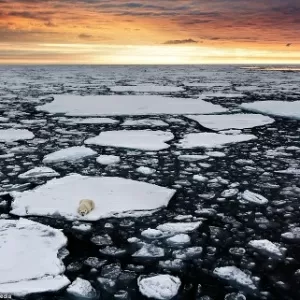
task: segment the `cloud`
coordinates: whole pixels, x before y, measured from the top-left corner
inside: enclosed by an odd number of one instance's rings
[[[199,42],[192,39],[184,39],[182,40],[169,40],[163,43],[163,44],[170,45],[186,44],[190,44],[197,43]]]
[[[84,39],[85,40],[93,38],[93,36],[88,34],[82,33],[83,34],[79,34],[78,36],[80,39]]]

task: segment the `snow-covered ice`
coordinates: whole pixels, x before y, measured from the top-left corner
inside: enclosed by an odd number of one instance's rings
[[[213,272],[213,273],[220,278],[226,280],[235,285],[248,288],[252,290],[256,290],[257,288],[254,282],[251,277],[238,268],[234,266],[225,266],[227,267],[223,267],[215,268]]]
[[[171,132],[158,131],[136,130],[122,130],[120,131],[111,131],[101,132],[98,136],[85,140],[85,144],[93,144],[102,146],[123,147],[121,148],[136,149],[150,151],[157,151],[169,148],[170,146],[164,142],[171,141],[174,137]]]
[[[94,299],[97,297],[97,293],[96,291],[92,286],[90,282],[86,280],[79,277],[74,281],[73,281],[71,285],[67,288],[66,293],[67,291],[68,295],[76,298],[85,299]]]
[[[163,248],[150,244],[144,244],[141,249],[132,254],[132,257],[137,258],[161,258],[165,256],[165,252]]]
[[[155,119],[143,119],[137,120],[127,119],[120,125],[125,126],[137,126],[154,127],[165,127],[169,126],[169,124],[161,120]]]
[[[242,195],[242,199],[246,201],[260,205],[263,205],[268,203],[268,199],[267,199],[263,196],[259,194],[251,192],[252,191],[246,190]]]
[[[74,146],[76,147],[72,147],[64,149],[59,150],[55,152],[49,154],[44,157],[43,162],[44,163],[54,163],[61,162],[65,161],[74,163],[79,161],[83,159],[84,158],[96,155],[98,153],[93,150],[84,146]]]
[[[46,111],[50,113],[64,113],[71,116],[88,116],[121,115],[140,115],[163,114],[176,114],[180,115],[185,114],[203,114],[222,113],[228,110],[218,105],[215,105],[200,99],[180,98],[174,98],[152,95],[101,95],[97,96],[91,95],[87,96],[71,95],[64,95],[55,95],[55,99],[51,102],[37,107],[37,110]]]
[[[221,131],[219,130],[236,129],[240,129],[251,128],[259,126],[263,126],[268,124],[272,124],[275,120],[270,117],[258,114],[223,114],[221,115],[187,115],[186,117],[193,120],[197,122],[204,127],[214,130]]]
[[[275,101],[269,100],[271,101],[258,101],[250,103],[245,103],[240,106],[243,109],[249,111],[261,113],[268,115],[295,119],[300,120],[300,101],[291,101],[293,102],[285,101]]]
[[[42,178],[45,178],[56,177],[60,176],[60,174],[52,169],[48,167],[36,167],[26,172],[19,175],[18,177],[21,179]]]
[[[190,239],[189,235],[185,234],[178,234],[174,236],[167,239],[166,242],[171,245],[180,246],[182,246],[190,243],[191,239]]]
[[[157,226],[156,230],[157,229],[163,232],[169,232],[175,234],[183,233],[187,233],[192,232],[199,228],[199,226],[203,223],[200,221],[196,222],[189,222],[183,223],[185,222],[171,223],[165,223]]]
[[[52,179],[45,184],[29,191],[21,192],[12,192],[13,200],[11,213],[22,216],[30,215],[51,216],[61,216],[71,220],[80,219],[95,221],[110,216],[123,216],[134,210],[134,216],[142,215],[144,210],[151,211],[166,206],[176,191],[174,190],[147,183],[115,177],[91,177],[74,174],[58,179]],[[95,204],[95,209],[83,217],[77,213],[78,206],[81,199],[92,199]]]
[[[150,175],[156,172],[156,170],[148,167],[141,166],[137,168],[136,171],[142,174],[146,175]]]
[[[211,148],[225,145],[235,143],[247,141],[252,140],[257,138],[256,136],[249,134],[232,135],[228,135],[213,133],[209,133],[203,132],[205,133],[194,133],[186,134],[183,139],[181,139],[179,143],[179,147],[183,149],[188,149],[200,147],[205,148]]]
[[[210,157],[207,155],[179,155],[178,158],[180,160],[189,162],[193,162],[201,160],[204,160]]]
[[[30,131],[26,129],[0,129],[0,142],[12,142],[22,140],[30,140],[34,138],[34,134]]]
[[[270,241],[268,240],[265,239],[261,240],[252,240],[249,242],[249,246],[253,247],[256,251],[269,256],[274,257],[281,258],[284,256],[283,253],[279,247]]]
[[[290,231],[286,232],[281,234],[281,236],[285,239],[298,242],[300,241],[300,227],[293,227],[295,228],[291,228]]]
[[[163,232],[159,230],[155,229],[153,229],[149,228],[141,232],[141,235],[146,238],[150,239],[154,239],[159,238],[163,236]]]
[[[69,280],[62,275],[65,269],[63,263],[57,256],[59,249],[67,245],[67,239],[61,231],[42,224],[24,219],[17,220],[0,220],[1,237],[0,244],[0,255],[1,259],[0,278],[0,294],[10,294],[18,296],[24,296],[32,293],[52,291],[58,290],[69,284]]]
[[[110,87],[110,90],[114,92],[131,92],[150,93],[165,93],[180,92],[184,90],[182,87],[170,86],[162,86],[150,84],[140,84],[136,86],[129,86],[131,85],[125,86],[114,86]]]
[[[101,155],[96,159],[97,163],[98,163],[102,165],[110,165],[119,163],[121,160],[119,156],[111,155]]]
[[[179,278],[174,276],[168,275],[157,275],[149,277],[138,277],[138,284],[140,292],[145,296],[149,298],[164,300],[169,300],[176,296],[178,292],[181,285],[181,282]]]
[[[104,118],[93,118],[75,119],[67,119],[70,123],[75,124],[109,124],[116,124],[120,122],[111,118],[107,118],[103,117]]]

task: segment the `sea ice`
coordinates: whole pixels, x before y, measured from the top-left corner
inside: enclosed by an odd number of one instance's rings
[[[187,115],[186,117],[193,120],[197,122],[204,127],[214,130],[216,130],[239,129],[251,128],[259,126],[263,126],[268,124],[272,124],[275,120],[270,117],[258,114],[227,114],[225,115]]]
[[[252,140],[258,138],[255,136],[250,134],[230,135],[226,135],[214,133],[208,133],[204,132],[206,133],[194,133],[186,134],[183,139],[181,139],[179,143],[179,147],[184,149],[188,149],[200,147],[205,148],[211,148],[221,146],[228,144],[242,142]]]
[[[154,229],[149,228],[141,232],[141,235],[146,238],[150,239],[154,239],[159,238],[163,236],[164,236],[163,232],[159,230],[155,229]]]
[[[293,102],[285,101],[257,101],[255,102],[249,103],[245,103],[240,106],[243,109],[249,111],[261,113],[274,116],[289,118],[300,120],[300,101],[291,101]]]
[[[249,246],[253,247],[255,250],[263,254],[265,254],[274,257],[281,258],[284,256],[280,248],[273,243],[268,240],[264,239],[265,240],[253,240],[249,242]]]
[[[284,238],[288,240],[299,242],[300,240],[300,227],[293,227],[295,228],[291,228],[290,231],[286,232],[280,235]]]
[[[203,114],[222,113],[228,111],[225,108],[199,99],[183,98],[175,98],[152,95],[102,95],[96,96],[92,95],[86,96],[72,95],[68,95],[56,95],[54,101],[37,107],[37,110],[46,111],[50,113],[64,113],[71,116],[126,115],[141,115],[164,114],[175,114],[179,115],[186,114]]]
[[[201,160],[204,160],[210,157],[207,155],[179,155],[178,158],[180,160],[189,162],[193,162]]]
[[[104,118],[94,118],[76,119],[67,119],[70,123],[75,124],[109,124],[116,124],[120,122],[111,118],[106,118],[102,117]]]
[[[173,255],[174,258],[184,260],[188,260],[196,258],[201,256],[203,249],[204,248],[197,246],[193,246],[195,247],[191,247],[183,249],[173,251],[172,255]]]
[[[119,163],[121,160],[119,156],[111,155],[101,155],[96,159],[97,163],[98,163],[102,165],[110,165]]]
[[[148,167],[141,166],[137,168],[136,171],[145,175],[150,175],[156,172],[156,170]]]
[[[169,275],[155,275],[157,276],[146,277],[142,277],[142,276],[138,278],[138,284],[140,292],[145,296],[149,298],[151,298],[163,300],[169,300],[176,296],[181,285],[181,283],[180,278]]]
[[[169,126],[169,124],[161,120],[155,119],[143,119],[137,120],[127,119],[120,125],[125,126],[137,126],[154,127],[164,127]]]
[[[190,243],[191,239],[190,239],[189,235],[185,234],[178,234],[174,236],[167,239],[166,242],[171,245],[176,246],[182,246]]]
[[[141,249],[132,254],[132,257],[137,258],[160,258],[165,256],[165,252],[163,248],[150,244],[144,244]]]
[[[252,290],[256,290],[257,288],[251,277],[236,267],[234,266],[225,266],[227,267],[223,267],[215,268],[213,272],[214,274],[222,279],[226,280],[238,286],[244,287],[248,288]]]
[[[110,87],[110,90],[114,92],[132,92],[151,93],[163,93],[180,92],[184,90],[182,87],[170,86],[162,86],[150,84],[144,85],[146,84],[140,84],[142,85],[132,86],[114,86]]]
[[[55,152],[49,154],[44,157],[43,162],[44,163],[53,163],[65,161],[72,162],[74,163],[79,161],[86,157],[88,157],[96,155],[98,153],[93,150],[84,146],[74,146],[76,147],[72,147],[64,149],[59,150]]]
[[[154,151],[157,151],[169,148],[170,146],[164,142],[171,141],[174,137],[172,133],[168,132],[158,131],[136,130],[123,130],[121,131],[110,131],[102,132],[97,136],[86,140],[84,144],[93,144],[103,146],[121,147],[124,148]]]
[[[268,199],[267,199],[261,195],[254,193],[248,190],[246,190],[242,195],[243,200],[260,205],[264,205],[264,204],[268,203]]]
[[[82,176],[78,174],[74,174],[58,179],[52,179],[45,184],[29,191],[21,192],[12,192],[11,194],[14,198],[11,213],[21,216],[31,215],[50,216],[54,217],[61,216],[71,220],[79,219],[93,221],[112,216],[117,217],[127,215],[130,211],[136,211],[129,215],[136,216],[142,215],[145,210],[149,212],[167,205],[169,201],[175,193],[175,190],[155,185],[137,181],[115,177],[94,177]],[[95,203],[95,209],[85,216],[82,216],[77,213],[80,199],[92,199]]]
[[[175,234],[183,233],[187,233],[192,232],[199,228],[199,226],[203,223],[200,221],[196,222],[190,222],[182,223],[184,222],[172,223],[165,223],[157,226],[157,229],[163,232],[169,232]]]
[[[0,272],[0,295],[9,294],[21,297],[33,293],[52,291],[58,290],[64,287],[70,283],[68,279],[61,274],[66,270],[63,263],[57,256],[59,250],[67,244],[67,239],[61,231],[42,224],[24,219],[17,220],[0,220],[0,229],[1,233],[0,248],[1,265]]]
[[[0,129],[0,142],[12,142],[22,140],[30,140],[34,138],[34,134],[31,132],[25,129]]]
[[[49,167],[36,167],[26,172],[19,175],[18,177],[21,179],[41,178],[44,178],[57,177],[61,175]]]
[[[85,299],[94,299],[97,297],[97,293],[95,289],[92,286],[89,281],[86,280],[78,277],[75,281],[73,281],[71,285],[66,290],[70,297],[71,296],[76,298]]]

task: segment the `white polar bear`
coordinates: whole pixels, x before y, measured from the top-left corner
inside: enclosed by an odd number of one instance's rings
[[[79,204],[78,213],[82,216],[84,216],[91,212],[95,207],[94,201],[92,200],[85,199],[81,200]]]

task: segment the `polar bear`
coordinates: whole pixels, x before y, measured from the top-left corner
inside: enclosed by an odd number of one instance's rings
[[[78,213],[82,216],[84,216],[91,212],[95,207],[94,201],[92,200],[84,199],[80,201],[78,209]]]

